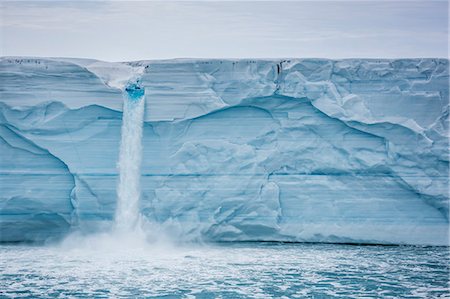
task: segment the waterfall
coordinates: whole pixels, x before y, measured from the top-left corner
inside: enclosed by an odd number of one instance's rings
[[[141,194],[140,180],[141,172],[142,150],[142,138],[145,98],[144,89],[139,86],[138,83],[132,83],[127,86],[124,93],[123,115],[121,133],[121,141],[118,165],[119,171],[119,180],[117,190],[117,204],[115,218],[115,229],[124,232],[128,232],[136,230],[140,218],[139,207],[139,201]]]

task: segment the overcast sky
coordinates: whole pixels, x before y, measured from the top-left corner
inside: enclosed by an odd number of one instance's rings
[[[29,56],[82,57],[113,61],[191,57],[218,58],[244,58],[319,57],[334,58],[357,57],[448,57],[448,1],[360,1],[296,1],[286,2],[276,1],[252,2],[248,1],[196,2],[102,1],[1,1],[1,56]]]

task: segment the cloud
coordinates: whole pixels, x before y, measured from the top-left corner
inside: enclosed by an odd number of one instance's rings
[[[66,56],[87,57],[108,60],[128,60],[182,57],[336,57],[394,57],[447,56],[448,15],[448,3],[439,1],[361,1],[321,1],[317,2],[299,1],[290,2],[274,1],[251,2],[207,1],[194,2],[146,1],[30,1],[1,2],[2,20],[2,55]]]

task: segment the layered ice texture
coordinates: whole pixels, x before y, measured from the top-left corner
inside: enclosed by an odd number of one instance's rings
[[[3,57],[0,61],[1,100],[0,107],[0,235],[2,241],[33,241],[59,237],[72,230],[92,231],[104,226],[112,226],[117,200],[118,167],[124,88],[130,78],[140,76],[145,92],[140,212],[149,222],[158,224],[169,234],[191,240],[222,241],[280,241],[447,245],[449,236],[449,62],[445,59],[410,59],[388,60],[364,59],[332,60],[316,59],[264,60],[180,60],[109,63],[90,60]]]

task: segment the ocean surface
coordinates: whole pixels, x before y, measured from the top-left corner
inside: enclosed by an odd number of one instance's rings
[[[252,243],[178,246],[173,245],[129,244],[122,242],[85,242],[74,241],[52,246],[10,245],[0,245],[0,298],[219,298],[450,298],[449,283],[450,260],[448,247],[378,246],[315,244]]]

